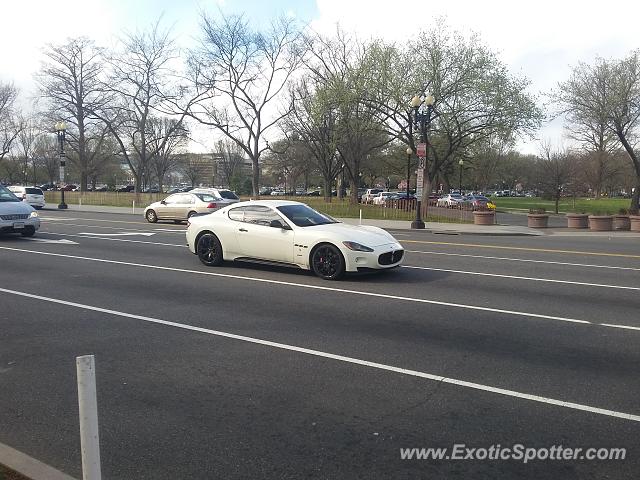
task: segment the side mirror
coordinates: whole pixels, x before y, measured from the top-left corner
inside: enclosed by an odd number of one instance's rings
[[[283,229],[284,230],[291,230],[291,227],[288,225],[284,224],[279,220],[275,219],[277,220],[272,220],[270,223],[270,227]]]
[[[166,201],[165,200],[161,200],[160,202],[162,205],[166,205]]]

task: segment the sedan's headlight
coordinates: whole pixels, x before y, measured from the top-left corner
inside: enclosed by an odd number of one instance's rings
[[[367,252],[371,252],[375,251],[371,248],[358,243],[356,242],[346,241],[342,243],[351,250],[356,251]]]
[[[37,212],[35,211],[34,211],[30,213],[30,217],[33,218],[37,218],[39,216]]]

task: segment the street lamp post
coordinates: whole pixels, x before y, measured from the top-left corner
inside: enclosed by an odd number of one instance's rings
[[[65,166],[66,162],[65,159],[64,144],[65,138],[66,126],[64,122],[61,121],[56,123],[55,129],[59,144],[60,171],[61,197],[61,201],[58,205],[58,209],[67,209],[68,207],[65,201],[65,187],[64,183],[65,179]]]
[[[411,156],[413,152],[413,151],[409,146],[406,150],[407,156],[407,181],[406,190],[407,198],[407,202],[409,201],[410,187],[409,188],[410,180],[410,170]]]
[[[421,143],[425,146],[424,156],[420,160],[419,168],[418,169],[416,194],[417,198],[416,213],[416,218],[411,224],[411,229],[424,229],[425,225],[421,217],[421,199],[424,194],[423,190],[424,177],[425,171],[428,175],[427,163],[428,153],[428,131],[431,121],[431,116],[435,100],[433,96],[429,94],[423,94],[422,98],[416,94],[411,100],[410,104],[414,111],[413,123],[420,128]],[[427,199],[430,192],[426,192]]]
[[[461,196],[462,194],[462,176],[463,170],[464,160],[460,159],[458,163],[460,168],[459,175],[459,192]]]

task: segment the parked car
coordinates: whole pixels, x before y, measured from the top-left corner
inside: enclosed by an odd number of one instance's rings
[[[76,191],[78,188],[78,186],[74,184],[66,184],[60,188],[60,190],[67,191]]]
[[[189,250],[198,256],[201,262],[208,266],[219,266],[226,260],[250,261],[297,267],[310,270],[323,279],[334,280],[341,278],[345,272],[374,269],[379,270],[394,268],[401,264],[404,252],[403,248],[391,234],[377,227],[346,225],[316,211],[303,203],[279,200],[268,200],[237,203],[208,215],[193,217],[189,220],[186,236]]]
[[[268,187],[261,187],[259,190],[259,195],[270,195],[273,190],[272,188]]]
[[[487,209],[488,203],[491,201],[487,197],[479,195],[468,195],[463,199],[467,202],[471,205],[473,210],[478,210]]]
[[[17,197],[28,204],[37,209],[42,209],[45,205],[45,199],[43,191],[37,187],[9,186],[8,189]]]
[[[321,196],[321,191],[319,190],[311,190],[313,191],[308,191],[306,194],[306,196],[317,196],[317,197]]]
[[[386,191],[384,192],[380,191],[377,195],[373,197],[372,203],[375,205],[385,205],[385,203],[388,199],[392,198],[395,194],[395,192],[390,192]]]
[[[37,187],[44,191],[55,190],[57,187],[57,185],[53,183],[47,183],[40,185]]]
[[[120,186],[116,187],[115,191],[121,193],[126,193],[135,191],[135,186],[133,185],[123,185],[125,186]]]
[[[373,203],[373,198],[379,194],[382,190],[383,189],[374,188],[370,188],[372,189],[367,189],[363,194],[361,198],[361,202],[364,204],[369,204]]]
[[[196,214],[209,213],[238,201],[237,197],[231,200],[213,194],[208,192],[190,192],[186,193],[176,193],[160,201],[153,203],[144,209],[144,216],[149,223],[154,223],[160,220],[172,220],[177,223],[186,220]]]
[[[436,205],[440,207],[450,207],[448,208],[458,207],[464,203],[464,198],[458,193],[452,193],[443,196],[437,200]]]
[[[283,190],[276,189],[271,191],[270,196],[286,196],[286,192]]]
[[[0,185],[0,233],[19,233],[23,236],[28,237],[33,236],[40,227],[40,220],[36,211],[32,206],[18,198],[6,187]]]

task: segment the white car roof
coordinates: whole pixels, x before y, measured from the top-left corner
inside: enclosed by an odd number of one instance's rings
[[[290,205],[307,205],[302,202],[293,201],[285,200],[248,200],[250,201],[236,202],[229,206],[231,208],[235,208],[245,206],[266,206],[274,208]]]

